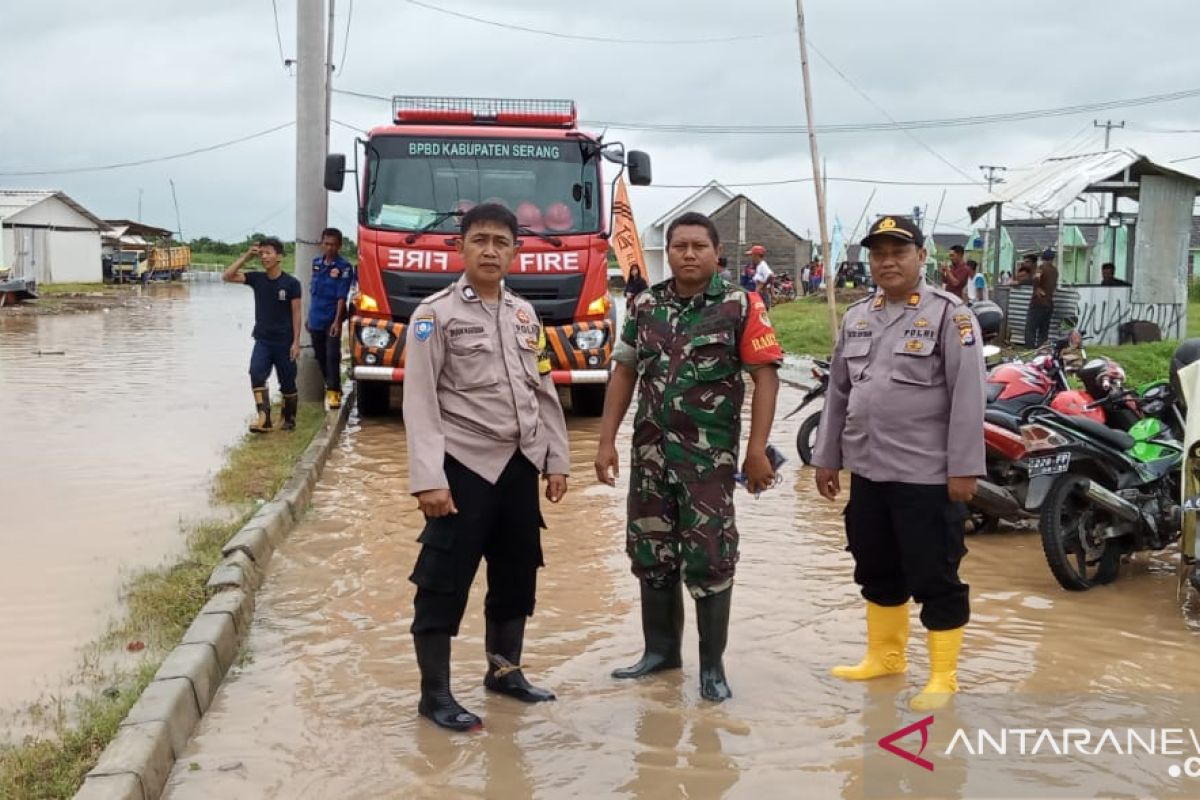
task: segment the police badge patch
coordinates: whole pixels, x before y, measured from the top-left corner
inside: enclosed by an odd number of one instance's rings
[[[340,277],[340,270],[335,267],[330,270],[330,278],[336,279]]]
[[[425,342],[432,334],[434,330],[435,322],[433,318],[425,317],[414,321],[413,326],[415,336],[418,342]]]

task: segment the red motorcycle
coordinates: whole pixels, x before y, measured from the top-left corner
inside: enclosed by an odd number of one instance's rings
[[[1020,463],[1027,453],[1020,431],[1022,413],[1033,406],[1048,406],[1064,414],[1087,417],[1097,422],[1126,428],[1137,419],[1108,420],[1102,406],[1095,405],[1095,400],[1124,385],[1125,374],[1120,365],[1107,359],[1093,359],[1078,371],[1085,388],[1079,391],[1070,387],[1068,376],[1074,369],[1067,361],[1063,351],[1083,344],[1078,331],[1050,343],[1048,349],[1026,362],[1013,361],[993,368],[987,376],[984,434],[987,476],[977,482],[976,494],[971,502],[968,529],[972,532],[989,532],[995,529],[1001,519],[1033,519],[1038,512],[1024,508],[1029,478]]]

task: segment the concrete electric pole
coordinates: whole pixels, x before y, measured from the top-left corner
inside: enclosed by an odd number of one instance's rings
[[[1121,121],[1120,123],[1115,123],[1108,119],[1105,123],[1101,123],[1097,120],[1093,120],[1093,124],[1095,128],[1103,127],[1105,130],[1105,137],[1104,148],[1106,152],[1110,146],[1111,132],[1113,128],[1119,128],[1124,129],[1125,125],[1125,121]]]
[[[323,183],[324,160],[326,153],[326,107],[328,68],[326,62],[324,0],[297,0],[297,78],[295,272],[302,285],[302,317],[306,323],[311,299],[311,261],[320,254],[319,235],[327,223],[327,195]],[[298,389],[301,402],[322,402],[323,384],[311,347],[308,335],[304,332],[298,372]]]
[[[1001,214],[1000,205],[996,205],[995,226],[997,239],[993,259],[993,279],[998,281],[1000,275],[1002,242],[1003,238],[1001,228]],[[979,169],[984,172],[985,179],[988,184],[989,195],[994,184],[1004,182],[1003,178],[997,177],[997,172],[1007,172],[1007,167],[999,165],[980,165]],[[991,234],[985,234],[985,253],[986,254],[989,244],[986,240]]]
[[[823,179],[815,129],[804,16],[802,0],[796,0],[796,10],[804,92],[805,107],[817,204],[819,231],[821,239],[821,262],[824,267],[824,277],[831,324],[831,341],[836,342],[838,334],[838,318],[836,306],[835,289],[837,266],[832,261],[834,255],[831,251],[826,215],[826,203],[825,180]]]

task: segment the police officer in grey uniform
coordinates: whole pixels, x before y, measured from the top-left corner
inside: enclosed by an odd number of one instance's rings
[[[848,308],[834,349],[829,390],[813,456],[818,492],[831,501],[840,492],[839,469],[851,472],[850,498],[844,514],[847,537],[855,563],[854,578],[867,602],[867,653],[858,665],[833,668],[834,675],[849,680],[864,680],[905,671],[910,598],[921,604],[920,619],[928,631],[931,672],[927,685],[910,703],[917,711],[941,707],[957,689],[957,664],[964,629],[969,617],[968,586],[959,580],[958,567],[965,553],[963,525],[978,477],[985,472],[983,429],[985,381],[980,332],[975,318],[958,297],[927,285],[921,277],[927,254],[921,229],[904,217],[881,217],[861,243],[868,248],[876,294]]]
[[[457,634],[480,558],[487,558],[488,593],[485,601],[487,670],[484,687],[529,703],[555,699],[553,693],[530,685],[520,667],[526,619],[534,610],[537,569],[542,566],[538,475],[546,476],[546,498],[556,504],[566,493],[569,455],[566,426],[545,353],[545,335],[531,305],[502,285],[518,247],[516,217],[503,206],[484,203],[463,215],[459,244],[465,270],[459,281],[422,302],[412,315],[406,338],[404,409],[410,469],[410,487],[428,521],[419,539],[423,545],[410,578],[417,586],[412,634],[422,681],[419,713],[444,728],[461,731],[480,727],[481,719],[458,704],[450,690],[450,639]]]

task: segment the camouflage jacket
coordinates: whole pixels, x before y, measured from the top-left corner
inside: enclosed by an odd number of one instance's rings
[[[742,370],[782,363],[782,354],[761,298],[715,276],[704,292],[688,299],[677,296],[671,279],[638,294],[626,317],[613,359],[638,372],[639,399],[633,437],[633,467],[660,474],[675,482],[696,482],[723,471],[729,478],[736,469],[745,386]]]

